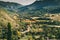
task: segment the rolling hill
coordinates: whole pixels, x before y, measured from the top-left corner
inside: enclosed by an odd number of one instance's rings
[[[18,13],[25,13],[26,12],[31,13],[32,12],[33,13],[37,11],[43,12],[47,12],[50,13],[48,12],[53,13],[54,12],[55,13],[54,9],[55,10],[58,11],[59,10],[60,12],[59,7],[60,9],[60,0],[45,0],[41,1],[42,0],[38,1],[37,1],[30,5],[25,6],[21,6],[23,5],[17,3],[7,2],[0,1],[0,7],[3,7],[12,12],[13,11],[17,12]]]
[[[18,21],[17,23],[16,20],[13,19],[8,13],[8,11],[4,10],[6,9],[0,8],[0,26],[5,27],[6,27],[8,22],[10,22],[12,26],[12,28],[17,27],[19,27]],[[17,26],[16,27],[16,25],[17,25]]]
[[[48,0],[50,1],[46,0],[39,0],[41,1],[37,1],[30,5],[24,6],[21,5],[21,4],[10,2],[6,2],[0,1],[0,9],[2,7],[11,12],[14,12],[20,15],[20,17],[35,16],[37,16],[42,15],[46,13],[60,13],[60,0]]]

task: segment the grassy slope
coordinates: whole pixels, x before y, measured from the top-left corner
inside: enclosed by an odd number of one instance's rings
[[[16,25],[19,25],[14,19],[10,17],[5,9],[1,9],[0,7],[0,23],[2,26],[6,26],[9,21],[13,27],[16,27]]]

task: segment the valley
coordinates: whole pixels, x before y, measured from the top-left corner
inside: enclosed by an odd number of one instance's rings
[[[41,1],[37,1],[30,5],[24,6],[20,4],[17,3],[9,2],[0,1],[0,40],[48,40],[53,39],[51,40],[55,39],[56,39],[56,40],[60,38],[60,1],[58,0],[57,1],[55,0],[52,1],[52,0],[47,1],[49,0],[39,0]]]

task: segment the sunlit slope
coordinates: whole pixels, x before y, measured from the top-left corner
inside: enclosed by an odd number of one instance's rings
[[[10,16],[5,9],[0,9],[0,25],[5,26],[7,26],[7,23],[10,22],[12,26],[13,27],[11,28],[16,27],[16,24],[18,28],[19,24],[12,18]]]

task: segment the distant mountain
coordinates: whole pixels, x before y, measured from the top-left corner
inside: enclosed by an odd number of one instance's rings
[[[3,7],[10,11],[15,11],[15,12],[20,14],[24,13],[33,14],[37,12],[38,10],[40,14],[41,12],[43,15],[44,12],[53,13],[54,12],[55,14],[56,10],[59,14],[60,8],[60,0],[44,0],[42,1],[37,1],[30,5],[24,6],[20,5],[20,4],[8,2],[4,2],[0,1],[0,7]]]
[[[19,8],[23,6],[17,3],[10,2],[6,2],[0,1],[0,9],[1,7],[5,8],[10,11],[17,11],[18,7]]]
[[[28,12],[29,13],[33,11],[33,13],[37,11],[44,12],[48,12],[52,11],[56,10],[57,11],[60,7],[60,1],[59,0],[55,1],[57,0],[45,0],[41,1],[37,1],[30,5],[19,8],[18,9],[19,11],[17,12]],[[60,10],[59,9],[59,11],[60,11]],[[51,13],[52,13],[53,12],[51,12]]]

